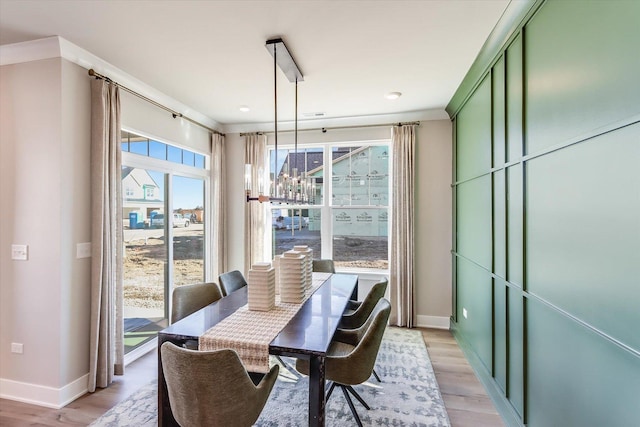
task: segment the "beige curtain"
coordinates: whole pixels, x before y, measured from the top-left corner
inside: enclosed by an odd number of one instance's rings
[[[91,83],[92,110],[91,115],[91,172],[92,222],[91,239],[92,245],[91,282],[90,356],[88,389],[92,392],[98,387],[107,387],[113,380],[113,375],[122,375],[124,371],[123,318],[123,264],[121,172],[121,126],[119,90],[117,86],[102,80],[94,79]]]
[[[216,278],[222,273],[227,271],[228,263],[227,254],[228,246],[227,242],[226,215],[226,203],[225,179],[226,175],[225,164],[225,139],[223,135],[216,134],[212,134],[212,151],[211,155],[212,183],[212,209],[211,213],[212,219],[211,223],[213,232],[212,251],[213,255],[212,264],[212,277]]]
[[[414,326],[414,171],[415,125],[403,125],[392,128],[392,208],[391,241],[390,296],[392,306],[390,320],[391,325],[405,326],[410,328]]]
[[[245,204],[245,275],[249,270],[254,263],[264,261],[265,208],[263,204],[255,201]],[[265,164],[267,135],[250,134],[245,136],[245,164],[252,164],[252,195],[258,195],[258,169]]]

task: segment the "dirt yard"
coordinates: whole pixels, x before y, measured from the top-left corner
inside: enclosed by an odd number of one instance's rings
[[[125,306],[162,309],[164,298],[164,278],[166,254],[165,242],[162,230],[125,230],[124,292]],[[174,282],[176,286],[204,281],[203,246],[203,226],[196,224],[186,228],[174,228],[174,263],[173,268]],[[386,237],[374,238],[361,238],[346,236],[333,238],[336,267],[351,268],[371,268],[384,269],[388,268],[388,245]],[[296,245],[307,245],[313,249],[315,259],[320,256],[320,232],[313,232],[303,229],[292,236],[290,230],[277,230],[275,237],[275,253],[280,254]]]

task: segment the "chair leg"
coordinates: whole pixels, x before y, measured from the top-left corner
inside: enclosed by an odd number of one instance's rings
[[[275,355],[275,358],[289,371],[295,376],[299,378],[300,378],[300,375],[294,367],[293,367],[288,363],[283,360],[280,355]]]
[[[336,383],[335,382],[331,382],[331,384],[325,398],[325,402],[328,401],[336,385]]]
[[[344,386],[344,388],[353,394],[354,397],[368,410],[370,410],[370,407],[368,405],[360,395],[354,390],[352,386]]]
[[[340,385],[340,386],[354,417],[358,426],[362,427],[362,423],[358,415],[351,399],[347,391],[347,386]]]
[[[377,381],[381,383],[381,379],[380,378],[376,372],[374,368],[373,370],[373,374]]]

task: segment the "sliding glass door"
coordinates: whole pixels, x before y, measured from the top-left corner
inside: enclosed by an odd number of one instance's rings
[[[171,295],[173,287],[205,281],[206,200],[204,191],[208,186],[208,168],[206,156],[161,142],[123,131],[123,165],[122,172],[124,261],[124,303],[125,355],[135,351],[154,339],[159,331],[169,325],[171,306]]]

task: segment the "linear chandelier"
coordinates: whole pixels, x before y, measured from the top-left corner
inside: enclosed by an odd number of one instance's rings
[[[306,161],[304,169],[299,175],[297,147],[298,143],[298,82],[303,81],[303,76],[294,59],[281,38],[267,40],[266,47],[273,57],[274,63],[274,145],[275,161],[273,178],[270,172],[269,195],[265,195],[262,183],[263,172],[260,167],[258,171],[259,181],[258,196],[251,196],[252,182],[251,184],[252,165],[245,164],[245,189],[247,202],[255,201],[294,204],[313,204],[315,200],[316,188],[316,178],[306,176]],[[294,156],[295,164],[292,168],[291,156],[289,152],[288,172],[278,171],[278,109],[277,70],[278,66],[291,83],[295,83],[295,107],[294,130]]]

